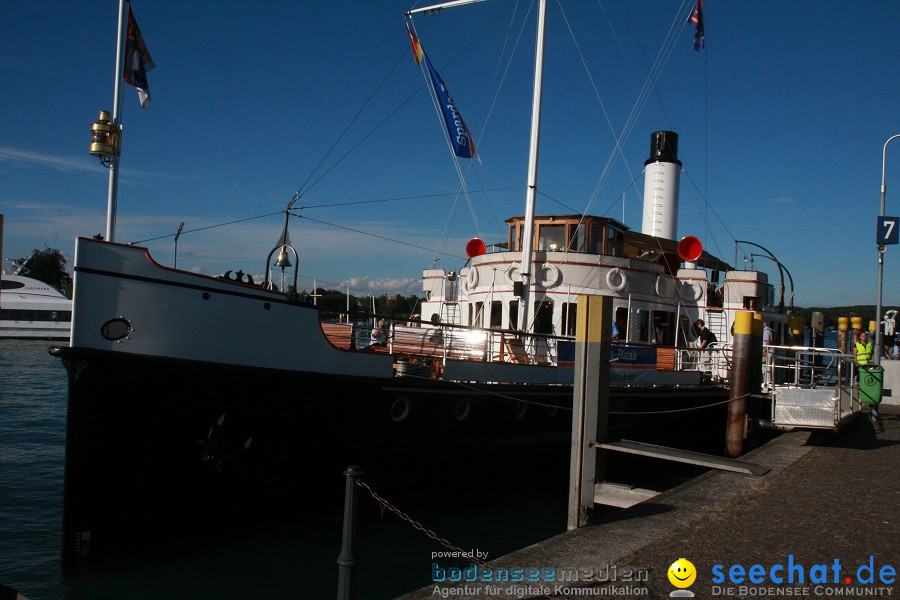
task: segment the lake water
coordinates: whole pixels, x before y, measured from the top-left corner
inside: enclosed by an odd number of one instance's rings
[[[34,600],[61,597],[61,571],[59,563],[60,526],[62,501],[66,402],[66,374],[61,362],[47,354],[48,342],[0,340],[0,532],[0,583],[19,589]]]

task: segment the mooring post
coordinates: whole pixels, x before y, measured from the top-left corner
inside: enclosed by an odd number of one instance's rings
[[[742,311],[736,313],[734,323],[734,335],[732,365],[730,376],[730,383],[727,426],[726,431],[726,449],[729,456],[733,458],[739,457],[743,452],[747,396],[755,388],[757,392],[760,375],[753,375],[761,372],[761,360],[753,360],[757,355],[754,349],[755,337],[753,328],[760,328],[759,340],[761,353],[761,321],[755,320],[753,312]]]
[[[577,310],[575,364],[573,398],[572,442],[571,451],[569,503],[567,525],[569,530],[587,525],[590,511],[594,505],[595,483],[605,477],[605,457],[597,449],[597,444],[606,440],[608,429],[610,369],[609,363],[612,315],[612,299],[602,296],[583,296],[578,297]]]
[[[788,333],[786,346],[805,346],[805,334],[806,326],[804,316],[793,315],[788,317],[787,325]],[[800,360],[796,360],[794,369],[785,372],[780,381],[776,379],[775,383],[794,383],[807,374],[811,375],[808,368],[801,368]]]
[[[344,472],[346,479],[343,525],[342,546],[337,562],[339,569],[337,600],[356,600],[356,566],[358,562],[356,552],[356,523],[358,490],[357,481],[363,475],[358,466],[350,466]]]
[[[825,318],[824,313],[817,311],[812,313],[811,321],[810,347],[820,348],[824,347],[825,323]]]
[[[849,349],[848,333],[849,327],[849,317],[838,317],[838,334],[837,339],[838,349],[843,353],[847,353]]]

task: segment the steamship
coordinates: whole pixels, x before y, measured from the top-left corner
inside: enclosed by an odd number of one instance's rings
[[[468,261],[458,270],[430,268],[422,272],[422,320],[387,323],[383,338],[372,344],[372,326],[343,321],[271,283],[272,259],[277,251],[281,267],[293,249],[288,230],[289,204],[281,237],[266,261],[267,278],[261,285],[241,277],[212,277],[159,265],[146,248],[89,238],[77,238],[74,263],[74,299],[70,345],[54,349],[69,372],[63,532],[63,562],[116,551],[124,541],[164,537],[184,526],[234,517],[250,509],[268,512],[305,494],[318,468],[370,462],[373,456],[397,457],[472,435],[514,435],[570,428],[578,297],[605,296],[613,302],[612,407],[614,417],[710,405],[718,418],[715,434],[724,434],[725,377],[734,311],[751,309],[765,314],[782,336],[787,319],[764,272],[737,269],[703,250],[697,237],[677,237],[679,173],[678,135],[670,131],[653,132],[645,165],[645,214],[640,233],[613,218],[574,214],[535,215],[533,193],[522,215],[508,219],[508,239],[490,246],[475,238],[467,245]],[[696,348],[695,322],[702,319],[719,342],[700,353]]]
[[[531,234],[522,217],[509,218],[508,247],[489,253],[480,241],[469,242],[470,261],[457,272],[431,268],[423,271],[423,321],[390,324],[384,346],[369,344],[370,327],[334,321],[333,316],[268,285],[177,270],[156,263],[145,248],[85,238],[77,239],[71,345],[53,350],[67,366],[69,383],[64,516],[64,559],[69,560],[113,549],[122,529],[108,515],[141,514],[140,522],[155,522],[154,516],[202,512],[224,485],[253,490],[260,497],[280,497],[301,481],[311,453],[354,463],[405,440],[416,444],[485,432],[497,434],[569,428],[578,295],[602,295],[611,298],[618,339],[612,350],[612,411],[639,413],[714,403],[726,398],[727,365],[713,357],[726,357],[734,311],[751,309],[765,313],[781,333],[787,320],[774,301],[774,288],[762,271],[737,270],[701,249],[696,239],[674,240],[679,168],[676,133],[654,132],[645,174],[645,193],[655,206],[640,233],[611,218],[571,215],[535,216]],[[702,319],[720,342],[702,355],[693,348],[695,320]],[[533,278],[522,268],[524,236],[533,234]],[[527,288],[530,306],[522,300]]]

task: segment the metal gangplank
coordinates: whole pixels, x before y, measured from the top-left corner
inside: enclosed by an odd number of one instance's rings
[[[772,424],[779,427],[789,427],[838,430],[863,410],[858,382],[858,367],[853,358],[835,349],[789,346],[770,346],[764,349],[763,390],[771,399]]]

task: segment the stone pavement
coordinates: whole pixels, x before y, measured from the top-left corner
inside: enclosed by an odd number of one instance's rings
[[[762,478],[723,472],[711,472],[618,515],[616,519],[565,533],[491,562],[491,568],[533,568],[549,574],[536,577],[545,581],[510,583],[471,582],[464,586],[430,586],[403,596],[402,600],[442,597],[467,598],[596,598],[645,599],[668,598],[675,589],[666,575],[671,564],[682,556],[693,563],[698,577],[688,589],[697,598],[851,598],[900,596],[900,585],[892,574],[900,565],[900,407],[882,405],[883,432],[863,417],[848,426],[842,433],[797,431],[784,434],[743,458],[773,469]],[[761,565],[754,570],[755,583],[748,579],[752,565]],[[872,566],[874,582],[866,583]]]

